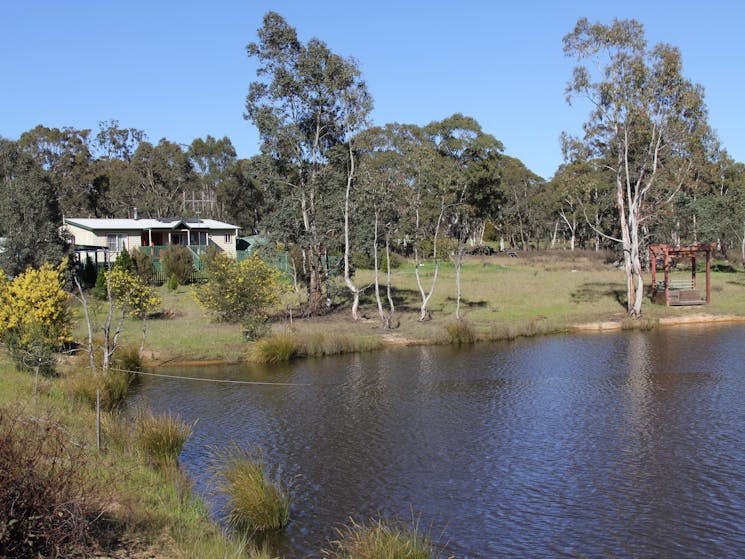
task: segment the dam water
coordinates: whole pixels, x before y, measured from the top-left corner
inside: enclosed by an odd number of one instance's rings
[[[466,558],[645,557],[664,558],[745,557],[745,326],[733,325],[538,338],[463,347],[418,347],[295,362],[275,368],[228,366],[158,370],[167,374],[283,384],[229,384],[146,377],[131,400],[134,405],[143,400],[155,411],[178,412],[185,421],[198,423],[179,460],[218,518],[221,499],[210,491],[212,456],[232,444],[261,448],[266,461],[292,489],[292,520],[278,544],[278,553],[287,558],[315,557],[349,518],[394,517],[415,522],[442,548],[443,556]]]

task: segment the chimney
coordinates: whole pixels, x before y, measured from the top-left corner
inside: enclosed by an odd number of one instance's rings
[[[133,210],[133,218],[136,220],[138,220],[138,212],[137,207],[134,207]]]

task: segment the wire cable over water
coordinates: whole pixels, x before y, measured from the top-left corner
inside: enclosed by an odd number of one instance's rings
[[[178,380],[185,380],[220,383],[228,384],[247,385],[276,386],[314,386],[309,383],[290,383],[276,382],[254,381],[247,381],[224,379],[214,379],[195,377],[190,377],[175,375],[168,375],[160,373],[156,373],[143,371],[138,371],[114,368],[108,370],[133,374],[155,377]]]

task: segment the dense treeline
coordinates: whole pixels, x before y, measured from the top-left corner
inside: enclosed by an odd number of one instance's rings
[[[458,113],[425,126],[395,123],[371,127],[372,99],[355,60],[334,54],[320,39],[300,42],[294,29],[279,15],[270,11],[246,53],[260,63],[256,80],[250,84],[244,117],[260,130],[261,153],[249,159],[239,159],[229,138],[197,138],[188,147],[164,139],[152,144],[144,131],[121,127],[116,120],[101,122],[97,131],[35,127],[15,141],[0,140],[0,232],[11,246],[0,255],[8,272],[60,256],[63,245],[52,232],[62,215],[126,217],[137,208],[141,217],[202,216],[238,224],[246,234],[262,232],[294,251],[297,274],[308,284],[310,312],[318,311],[324,302],[324,256],[334,253],[343,257],[345,280],[355,298],[360,294],[350,274],[354,262],[374,262],[384,270],[383,254],[394,250],[420,260],[459,259],[488,242],[500,249],[575,248],[616,250],[626,266],[631,291],[650,242],[716,242],[724,257],[745,257],[745,166],[729,157],[708,125],[702,88],[683,79],[680,52],[666,44],[647,49],[641,25],[631,19],[605,26],[581,20],[564,40],[565,52],[579,63],[567,87],[568,99],[577,94],[596,100],[581,137],[561,139],[566,161],[549,181],[536,175],[518,159],[505,154],[501,141],[483,131],[476,119]],[[430,289],[420,281],[423,318]],[[37,239],[35,246],[12,245],[18,239]]]

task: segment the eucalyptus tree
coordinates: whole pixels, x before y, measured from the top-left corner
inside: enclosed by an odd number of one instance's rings
[[[392,266],[391,255],[391,244],[397,234],[401,232],[410,185],[405,172],[405,163],[397,142],[399,125],[389,124],[384,127],[377,127],[366,130],[360,137],[361,156],[360,161],[360,185],[370,209],[367,215],[372,215],[373,224],[372,239],[372,247],[374,274],[374,290],[378,313],[384,328],[389,330],[394,324],[395,306],[392,294],[391,273]],[[386,290],[387,308],[384,309],[380,287],[380,270],[379,255],[381,238],[384,246],[386,279]]]
[[[99,216],[126,215],[132,211],[132,203],[131,194],[135,180],[132,176],[131,162],[140,144],[146,140],[147,136],[144,131],[133,128],[121,128],[117,120],[112,119],[99,122],[99,129],[90,144],[92,153],[94,157],[94,176],[93,183],[94,189],[97,194],[95,214]]]
[[[247,45],[247,54],[258,61],[257,80],[250,84],[244,116],[258,128],[262,144],[262,152],[272,158],[274,172],[282,189],[282,208],[296,212],[302,225],[300,243],[307,255],[308,271],[308,313],[318,314],[324,306],[322,293],[324,270],[322,258],[327,240],[322,221],[322,205],[334,197],[334,193],[324,192],[324,188],[344,189],[344,185],[325,185],[323,177],[331,149],[339,145],[348,145],[354,133],[363,122],[370,107],[364,100],[369,99],[356,62],[333,53],[322,41],[314,38],[303,44],[298,39],[296,31],[276,12],[267,12],[258,33],[258,41]]]
[[[136,207],[140,215],[150,217],[171,217],[183,214],[185,194],[193,189],[197,179],[187,154],[179,144],[172,143],[164,138],[156,146],[144,140],[139,144],[128,165],[123,178],[117,189],[111,191],[112,203],[115,212],[119,215],[128,215]]]
[[[501,173],[501,187],[504,193],[504,198],[500,207],[498,217],[499,225],[513,248],[518,246],[523,250],[529,250],[532,239],[540,234],[541,223],[546,216],[545,205],[541,204],[545,181],[527,168],[521,160],[503,154],[500,161]]]
[[[26,153],[14,142],[0,138],[0,232],[6,237],[0,255],[0,267],[7,275],[14,276],[20,274],[29,266],[37,268],[46,262],[55,264],[61,261],[67,250],[66,241],[60,236],[61,215],[56,197],[47,173]]]
[[[622,246],[627,285],[627,311],[629,316],[640,317],[642,312],[643,286],[641,254],[643,248],[642,227],[655,203],[670,201],[682,183],[662,185],[660,179],[662,167],[680,181],[685,181],[702,138],[710,134],[702,89],[682,76],[681,54],[677,48],[662,43],[648,50],[642,25],[634,20],[614,20],[611,25],[591,24],[584,17],[577,22],[574,30],[563,38],[565,53],[579,61],[567,86],[567,101],[579,96],[590,99],[592,107],[582,138],[566,139],[572,144],[570,151],[578,147],[591,157],[603,160],[605,165],[615,176],[615,197],[621,236],[612,238]],[[652,200],[657,194],[666,194],[664,199]]]
[[[239,159],[229,168],[227,177],[220,183],[217,194],[217,202],[220,209],[220,214],[226,221],[238,225],[245,233],[258,234],[264,217],[270,210],[268,203],[270,199],[267,186],[259,178],[259,173],[257,169],[257,161],[262,156],[256,156],[250,159]]]
[[[21,135],[17,144],[36,161],[48,174],[62,213],[68,215],[89,215],[95,213],[100,195],[95,186],[92,154],[90,148],[90,130],[77,130],[71,127],[51,128],[40,125]]]
[[[438,150],[430,135],[422,128],[412,125],[398,126],[396,133],[396,142],[403,156],[403,169],[410,186],[410,194],[406,209],[407,216],[405,233],[411,236],[414,256],[415,276],[421,299],[419,321],[427,320],[430,316],[428,305],[434,292],[439,274],[440,262],[439,242],[451,191],[453,163],[445,158]],[[429,287],[425,290],[421,270],[424,257],[430,255],[433,269]],[[431,249],[424,250],[424,245],[429,243],[431,238]]]
[[[425,130],[435,145],[438,152],[444,159],[443,169],[447,175],[443,179],[449,184],[445,194],[448,199],[447,216],[450,236],[456,240],[455,257],[456,305],[456,319],[460,318],[461,286],[460,277],[463,257],[467,240],[476,228],[501,201],[499,162],[500,153],[503,148],[502,144],[492,136],[484,133],[476,120],[461,114],[455,114],[450,117],[429,124]]]
[[[118,121],[114,119],[99,122],[99,129],[93,142],[97,157],[107,160],[119,160],[127,162],[131,161],[140,143],[148,139],[145,132],[141,130],[133,128],[121,128]]]
[[[579,161],[561,165],[552,179],[547,185],[547,194],[558,217],[557,224],[562,222],[569,235],[570,250],[574,250],[577,244],[586,246],[592,241],[596,251],[600,250],[603,239],[597,231],[613,231],[613,199],[612,194],[613,178],[604,167],[597,164],[597,162]]]
[[[351,279],[350,268],[350,204],[353,184],[357,178],[357,156],[355,152],[356,136],[368,126],[367,118],[372,108],[372,99],[369,94],[365,83],[359,79],[352,79],[345,87],[339,108],[346,147],[346,183],[343,214],[344,218],[344,276],[345,282],[353,297],[352,308],[352,316],[354,320],[359,320],[359,301],[361,290]],[[353,64],[350,69],[355,69]]]
[[[199,215],[225,220],[230,209],[230,203],[235,201],[231,195],[236,189],[235,181],[237,177],[235,170],[237,163],[237,154],[231,141],[227,136],[219,140],[208,134],[205,139],[195,138],[186,152],[196,174],[196,180],[194,186],[199,192],[192,192],[192,204],[191,211]]]
[[[726,152],[722,152],[717,163],[718,172],[716,181],[712,183],[709,192],[700,194],[694,205],[694,211],[699,217],[699,233],[703,236],[716,240],[722,253],[727,256],[730,248],[737,246],[740,257],[745,262],[745,164],[733,160]]]

